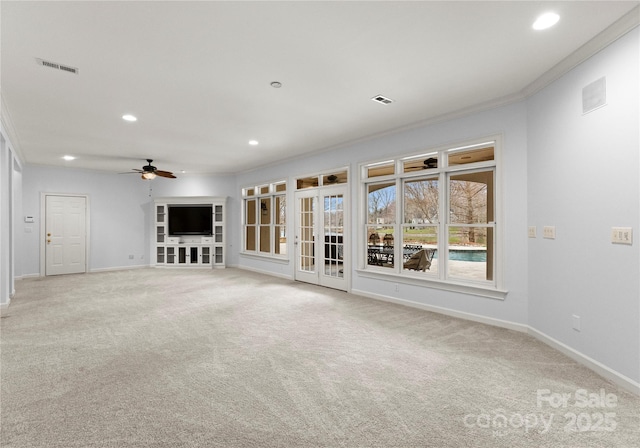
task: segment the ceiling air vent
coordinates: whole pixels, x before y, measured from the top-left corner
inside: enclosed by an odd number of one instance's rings
[[[388,98],[381,95],[379,95],[374,97],[373,96],[372,100],[379,103],[387,105],[388,104],[390,104],[394,102],[394,100]]]
[[[61,64],[54,62],[48,61],[38,58],[36,58],[36,62],[40,65],[46,67],[53,68],[59,70],[68,72],[76,74],[78,74],[79,70],[78,68],[73,67],[66,65]]]

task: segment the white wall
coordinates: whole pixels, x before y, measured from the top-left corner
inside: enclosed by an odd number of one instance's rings
[[[528,203],[529,225],[537,225],[539,236],[544,225],[556,226],[556,240],[539,238],[529,240],[529,322],[532,327],[636,381],[640,381],[640,258],[638,246],[640,240],[639,129],[639,32],[637,28],[528,100],[528,164],[529,190]],[[582,114],[582,87],[606,76],[607,105],[586,115]],[[610,240],[612,226],[634,227],[634,246],[613,245]],[[581,317],[581,331],[572,330],[573,314]]]
[[[640,235],[640,169],[638,33],[636,29],[526,101],[445,122],[408,130],[233,176],[180,176],[175,180],[157,179],[148,184],[137,177],[71,169],[26,165],[22,174],[22,215],[34,215],[33,233],[26,233],[22,220],[15,231],[23,236],[17,262],[23,275],[39,273],[39,244],[40,192],[89,194],[91,209],[91,270],[124,267],[133,264],[148,264],[152,231],[151,206],[154,197],[177,196],[228,196],[228,264],[293,277],[293,262],[277,262],[239,255],[241,236],[241,187],[283,179],[288,180],[289,205],[293,199],[294,178],[347,166],[351,173],[351,222],[357,223],[357,164],[387,156],[409,153],[501,132],[503,136],[505,287],[509,292],[504,301],[402,284],[401,292],[394,292],[394,282],[351,275],[354,290],[475,315],[530,327],[636,382],[640,382],[640,255],[637,248]],[[604,75],[607,79],[608,105],[583,117],[581,113],[581,88]],[[633,226],[636,241],[633,246],[612,245],[609,241],[611,226]],[[543,225],[556,225],[557,239],[548,241],[540,236]],[[571,315],[580,315],[582,328],[579,333],[571,328]],[[537,225],[539,237],[527,239],[527,225]],[[356,259],[357,230],[352,232],[352,259]],[[293,223],[293,207],[289,207],[288,223]]]
[[[154,197],[173,196],[228,196],[230,191],[235,191],[235,183],[225,176],[216,179],[201,176],[178,175],[177,179],[158,178],[151,181],[142,181],[138,175],[122,175],[97,171],[35,165],[26,165],[24,171],[23,214],[35,216],[35,224],[21,223],[17,231],[23,235],[24,256],[20,260],[25,275],[40,275],[40,250],[41,192],[84,194],[88,195],[90,208],[90,255],[87,266],[90,271],[145,265],[149,265],[152,229],[152,205]],[[25,231],[30,226],[31,234]],[[134,260],[129,259],[129,255],[134,255]]]
[[[27,164],[24,168],[23,177],[23,214],[34,216],[35,220],[33,224],[22,223],[18,231],[23,234],[24,258],[21,260],[25,275],[40,275],[40,246],[41,242],[40,227],[43,216],[41,216],[41,193],[59,193],[87,195],[89,199],[89,210],[90,214],[88,271],[148,264],[149,242],[146,224],[150,222],[150,203],[144,183],[136,176],[126,176],[95,171]],[[129,255],[134,255],[134,260],[129,259]]]
[[[293,204],[294,178],[298,176],[349,166],[351,175],[351,218],[353,223],[357,223],[358,164],[386,157],[426,150],[443,145],[500,133],[504,136],[503,155],[504,179],[503,192],[505,215],[504,225],[505,253],[505,287],[510,291],[504,301],[422,287],[402,285],[399,292],[395,292],[394,282],[361,277],[355,271],[352,276],[352,288],[362,293],[367,293],[465,312],[521,324],[527,324],[527,302],[526,177],[526,115],[525,104],[521,103],[484,112],[467,117],[401,132],[352,145],[239,175],[238,180],[239,187],[254,185],[284,178],[288,179],[289,204]],[[240,266],[293,277],[293,264],[276,263],[249,257],[240,256]],[[351,236],[353,261],[357,260],[357,226],[353,224]],[[293,223],[293,207],[289,207],[288,223]],[[237,208],[240,209],[240,200],[236,194]],[[240,234],[235,244],[240,247]]]

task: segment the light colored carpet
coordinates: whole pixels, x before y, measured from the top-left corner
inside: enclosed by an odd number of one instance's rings
[[[17,296],[1,319],[1,447],[425,447],[613,447],[640,447],[640,400],[527,335],[322,288],[235,269],[217,270],[144,269],[24,280],[17,283]],[[582,409],[581,388],[594,397],[603,393],[618,400]],[[538,395],[568,394],[567,407],[553,408],[548,401],[537,401]]]

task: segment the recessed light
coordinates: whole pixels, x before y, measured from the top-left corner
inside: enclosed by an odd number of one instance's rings
[[[249,145],[255,146],[259,144],[260,143],[256,140],[251,140],[247,143],[249,143]]]
[[[558,22],[560,18],[558,14],[552,12],[548,12],[538,17],[532,26],[534,30],[542,30],[550,28]]]
[[[64,160],[69,161],[74,160],[76,157],[70,155],[66,155],[62,157]]]
[[[122,116],[122,119],[126,121],[133,122],[137,121],[137,117],[134,116],[130,114],[126,114]]]
[[[277,81],[273,81],[275,82],[271,82],[270,85],[274,88],[280,88],[282,87],[282,83],[281,83]]]

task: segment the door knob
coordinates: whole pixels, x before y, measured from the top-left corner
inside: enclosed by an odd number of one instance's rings
[[[49,243],[52,241],[49,239],[46,241]]]
[[[51,235],[51,233],[47,233],[47,236],[50,237]]]

